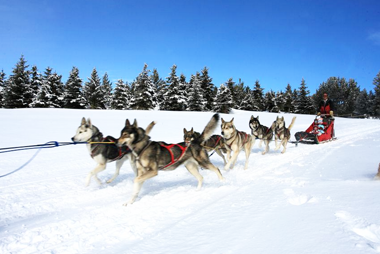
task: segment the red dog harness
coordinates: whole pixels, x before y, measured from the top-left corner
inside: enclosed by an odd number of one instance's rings
[[[162,143],[160,143],[160,145],[168,150],[171,156],[171,162],[162,168],[163,169],[164,169],[172,165],[181,159],[185,152],[186,152],[187,148],[187,146],[184,147],[178,144],[175,144],[165,145]],[[181,153],[179,157],[175,159],[174,156],[173,152],[171,150],[175,145],[181,149]]]

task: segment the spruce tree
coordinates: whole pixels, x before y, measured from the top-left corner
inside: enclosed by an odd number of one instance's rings
[[[154,99],[155,104],[155,108],[158,109],[162,108],[162,105],[164,101],[163,96],[165,92],[166,86],[165,81],[161,79],[157,70],[158,69],[154,69],[152,75],[151,74],[151,79],[155,88],[156,93],[156,97]]]
[[[107,71],[102,78],[101,91],[103,95],[102,97],[103,99],[101,107],[104,109],[109,109],[111,108],[112,96],[112,84],[108,77]]]
[[[84,109],[86,105],[87,104],[83,93],[82,80],[79,76],[79,71],[77,67],[73,67],[71,71],[68,79],[65,86],[64,101],[64,106],[65,108],[78,109]]]
[[[201,72],[200,80],[201,84],[201,87],[204,94],[203,98],[205,99],[206,103],[205,107],[204,108],[205,111],[212,111],[213,107],[213,103],[215,98],[216,93],[215,92],[215,87],[213,83],[212,84],[212,79],[209,75],[209,69],[206,67],[205,66]]]
[[[9,108],[22,108],[29,107],[28,101],[24,97],[25,94],[29,94],[30,88],[30,81],[29,72],[27,69],[29,66],[25,63],[27,63],[22,55],[20,59],[12,71],[13,74],[10,76],[6,87],[4,93],[4,107]]]
[[[149,75],[150,71],[146,68],[149,66],[145,64],[142,71],[136,79],[136,80],[133,87],[132,93],[132,97],[130,103],[130,108],[132,109],[143,110],[148,110],[153,109],[155,108],[155,104],[153,99],[155,96],[154,86],[152,81]]]
[[[163,109],[166,110],[177,111],[181,111],[185,110],[184,105],[184,103],[182,95],[183,91],[179,91],[179,79],[176,73],[177,66],[173,65],[171,69],[171,72],[169,77],[167,77],[167,88],[163,96],[164,98]]]
[[[354,113],[362,115],[369,114],[369,110],[368,112],[369,106],[369,97],[366,89],[363,89],[359,94],[356,100],[355,104],[355,108]]]
[[[379,117],[380,115],[380,72],[379,72],[374,79],[373,82],[375,94],[374,103],[374,112],[373,112],[375,116]]]
[[[275,93],[271,90],[266,93],[265,94],[264,100],[265,106],[265,110],[269,112],[277,112],[279,111],[275,100]]]
[[[116,84],[113,95],[111,105],[112,109],[120,109],[124,110],[125,109],[129,109],[129,104],[131,97],[131,93],[128,84],[124,83],[122,79],[119,79]]]
[[[254,88],[252,92],[253,96],[253,107],[255,111],[263,111],[265,108],[263,90],[264,90],[261,86],[258,80],[256,80]]]
[[[246,87],[245,90],[245,95],[239,106],[239,107],[241,110],[254,111],[253,102],[252,92],[249,87]]]
[[[30,94],[31,95],[27,96],[31,98],[30,102],[30,106],[33,107],[37,98],[37,93],[38,95],[39,90],[42,85],[43,80],[42,79],[42,74],[39,72],[37,67],[35,66],[33,66],[31,72],[31,77]]]
[[[198,75],[192,75],[190,82],[190,86],[188,90],[188,103],[187,110],[192,111],[204,111],[207,104],[207,103],[203,96],[203,90],[201,86],[201,81],[199,73],[196,74]]]
[[[85,84],[84,91],[84,95],[88,104],[89,109],[101,109],[102,107],[102,103],[104,99],[101,89],[101,82],[97,72],[96,68],[94,68],[91,74],[91,76]]]
[[[61,76],[56,73],[52,73],[52,69],[49,67],[47,67],[44,73],[42,83],[36,96],[36,98],[33,102],[31,106],[41,108],[61,108],[64,103],[64,92],[63,85],[61,81]]]
[[[293,113],[294,111],[294,107],[293,94],[292,89],[290,84],[288,84],[286,88],[286,90],[284,96],[284,105],[283,110],[284,112]]]
[[[307,86],[304,79],[302,79],[299,90],[299,93],[298,98],[296,102],[296,112],[294,113],[307,114],[314,113],[314,109],[312,101],[309,95],[310,92],[309,91],[307,88]]]
[[[231,110],[234,103],[233,102],[232,95],[230,90],[227,85],[228,83],[231,79],[230,80],[225,83],[226,84],[221,84],[217,92],[216,98],[214,104],[214,111],[220,113],[230,113]]]
[[[2,108],[4,103],[3,101],[4,99],[4,94],[6,86],[6,81],[7,83],[6,76],[6,75],[3,70],[0,73],[0,108]]]
[[[283,112],[284,110],[284,106],[286,102],[285,95],[281,90],[280,92],[276,92],[275,99],[275,103],[276,107],[273,112]]]

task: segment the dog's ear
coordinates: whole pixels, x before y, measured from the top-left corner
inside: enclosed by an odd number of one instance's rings
[[[252,114],[250,121],[251,120],[255,119],[254,118]]]
[[[186,128],[183,129],[185,135],[187,132]]]
[[[125,126],[131,126],[131,125],[128,118],[127,120],[126,118]]]
[[[259,120],[259,116],[258,115],[256,119]]]
[[[284,120],[284,117],[282,115],[282,120]]]
[[[86,120],[84,116],[81,121],[81,125],[86,125]]]
[[[133,127],[137,128],[138,126],[137,121],[138,120],[134,119]]]
[[[190,131],[192,135],[194,133],[193,126]]]
[[[92,125],[90,118],[88,118],[87,120],[87,124],[91,129]]]
[[[221,119],[222,123],[225,123],[224,119],[222,117]]]
[[[233,117],[232,120],[229,122],[233,123],[234,119]]]

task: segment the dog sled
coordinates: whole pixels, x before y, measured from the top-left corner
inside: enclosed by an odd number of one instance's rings
[[[296,141],[292,143],[299,144],[297,143],[314,144],[318,144],[334,140],[336,139],[334,131],[334,118],[333,118],[328,115],[324,115],[322,116],[317,116],[311,125],[304,131],[295,133],[295,135]]]

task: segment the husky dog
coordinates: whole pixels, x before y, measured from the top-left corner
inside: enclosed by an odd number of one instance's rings
[[[251,128],[252,142],[252,146],[254,145],[256,138],[260,139],[259,147],[260,146],[261,147],[263,140],[266,146],[265,150],[261,153],[264,155],[269,151],[269,144],[271,141],[273,137],[273,130],[274,124],[269,128],[265,126],[260,124],[259,117],[259,116],[256,117],[252,116],[249,122],[249,127]]]
[[[164,142],[160,142],[152,141],[144,129],[139,128],[136,119],[132,125],[127,118],[125,126],[121,131],[121,135],[117,142],[119,146],[127,145],[132,150],[132,160],[134,160],[136,167],[136,176],[134,180],[132,197],[125,205],[131,204],[135,201],[144,182],[149,179],[157,175],[159,170],[174,170],[183,163],[187,169],[198,181],[197,189],[201,188],[203,180],[202,176],[199,172],[199,165],[204,168],[212,170],[216,173],[220,180],[224,179],[218,168],[213,165],[210,161],[206,151],[202,147],[200,143],[208,139],[216,128],[220,116],[216,113],[211,119],[198,139],[187,146],[185,142],[174,144],[168,144]]]
[[[224,163],[225,166],[227,162],[223,154],[227,152],[227,148],[226,150],[225,145],[224,139],[222,136],[218,135],[212,135],[210,138],[202,142],[201,145],[207,152],[210,152],[214,150],[223,159]],[[201,135],[199,132],[195,132],[192,127],[191,131],[187,131],[185,127],[184,130],[184,141],[186,144],[190,144],[194,141],[198,139]]]
[[[281,118],[277,116],[277,117],[273,124],[274,124],[275,144],[276,148],[274,149],[276,150],[280,149],[281,145],[284,147],[283,151],[280,153],[285,153],[287,144],[291,136],[290,131],[292,128],[296,119],[296,117],[293,117],[292,121],[288,128],[285,127],[285,124],[284,117],[281,117]],[[278,139],[282,141],[277,144],[277,141]]]
[[[241,149],[244,149],[246,156],[245,169],[247,169],[252,143],[250,135],[244,132],[237,130],[233,122],[234,118],[229,122],[224,121],[222,117],[222,121],[221,128],[223,137],[224,137],[227,149],[227,157],[228,161],[224,168],[225,170],[232,169],[236,162],[239,153]],[[231,158],[231,151],[233,151],[233,154]]]
[[[80,125],[74,137],[72,137],[72,141],[77,142],[87,142],[87,147],[91,156],[98,164],[95,169],[91,171],[88,175],[85,184],[87,187],[90,183],[92,176],[96,179],[99,184],[101,184],[100,180],[97,176],[98,173],[106,169],[106,164],[111,162],[116,161],[116,170],[112,178],[107,181],[107,183],[110,183],[119,175],[120,169],[123,164],[130,156],[130,149],[125,146],[120,147],[116,145],[116,139],[111,136],[103,137],[103,135],[96,126],[92,124],[90,119],[87,120],[83,117]],[[146,128],[148,133],[153,127],[155,123],[153,122]]]

